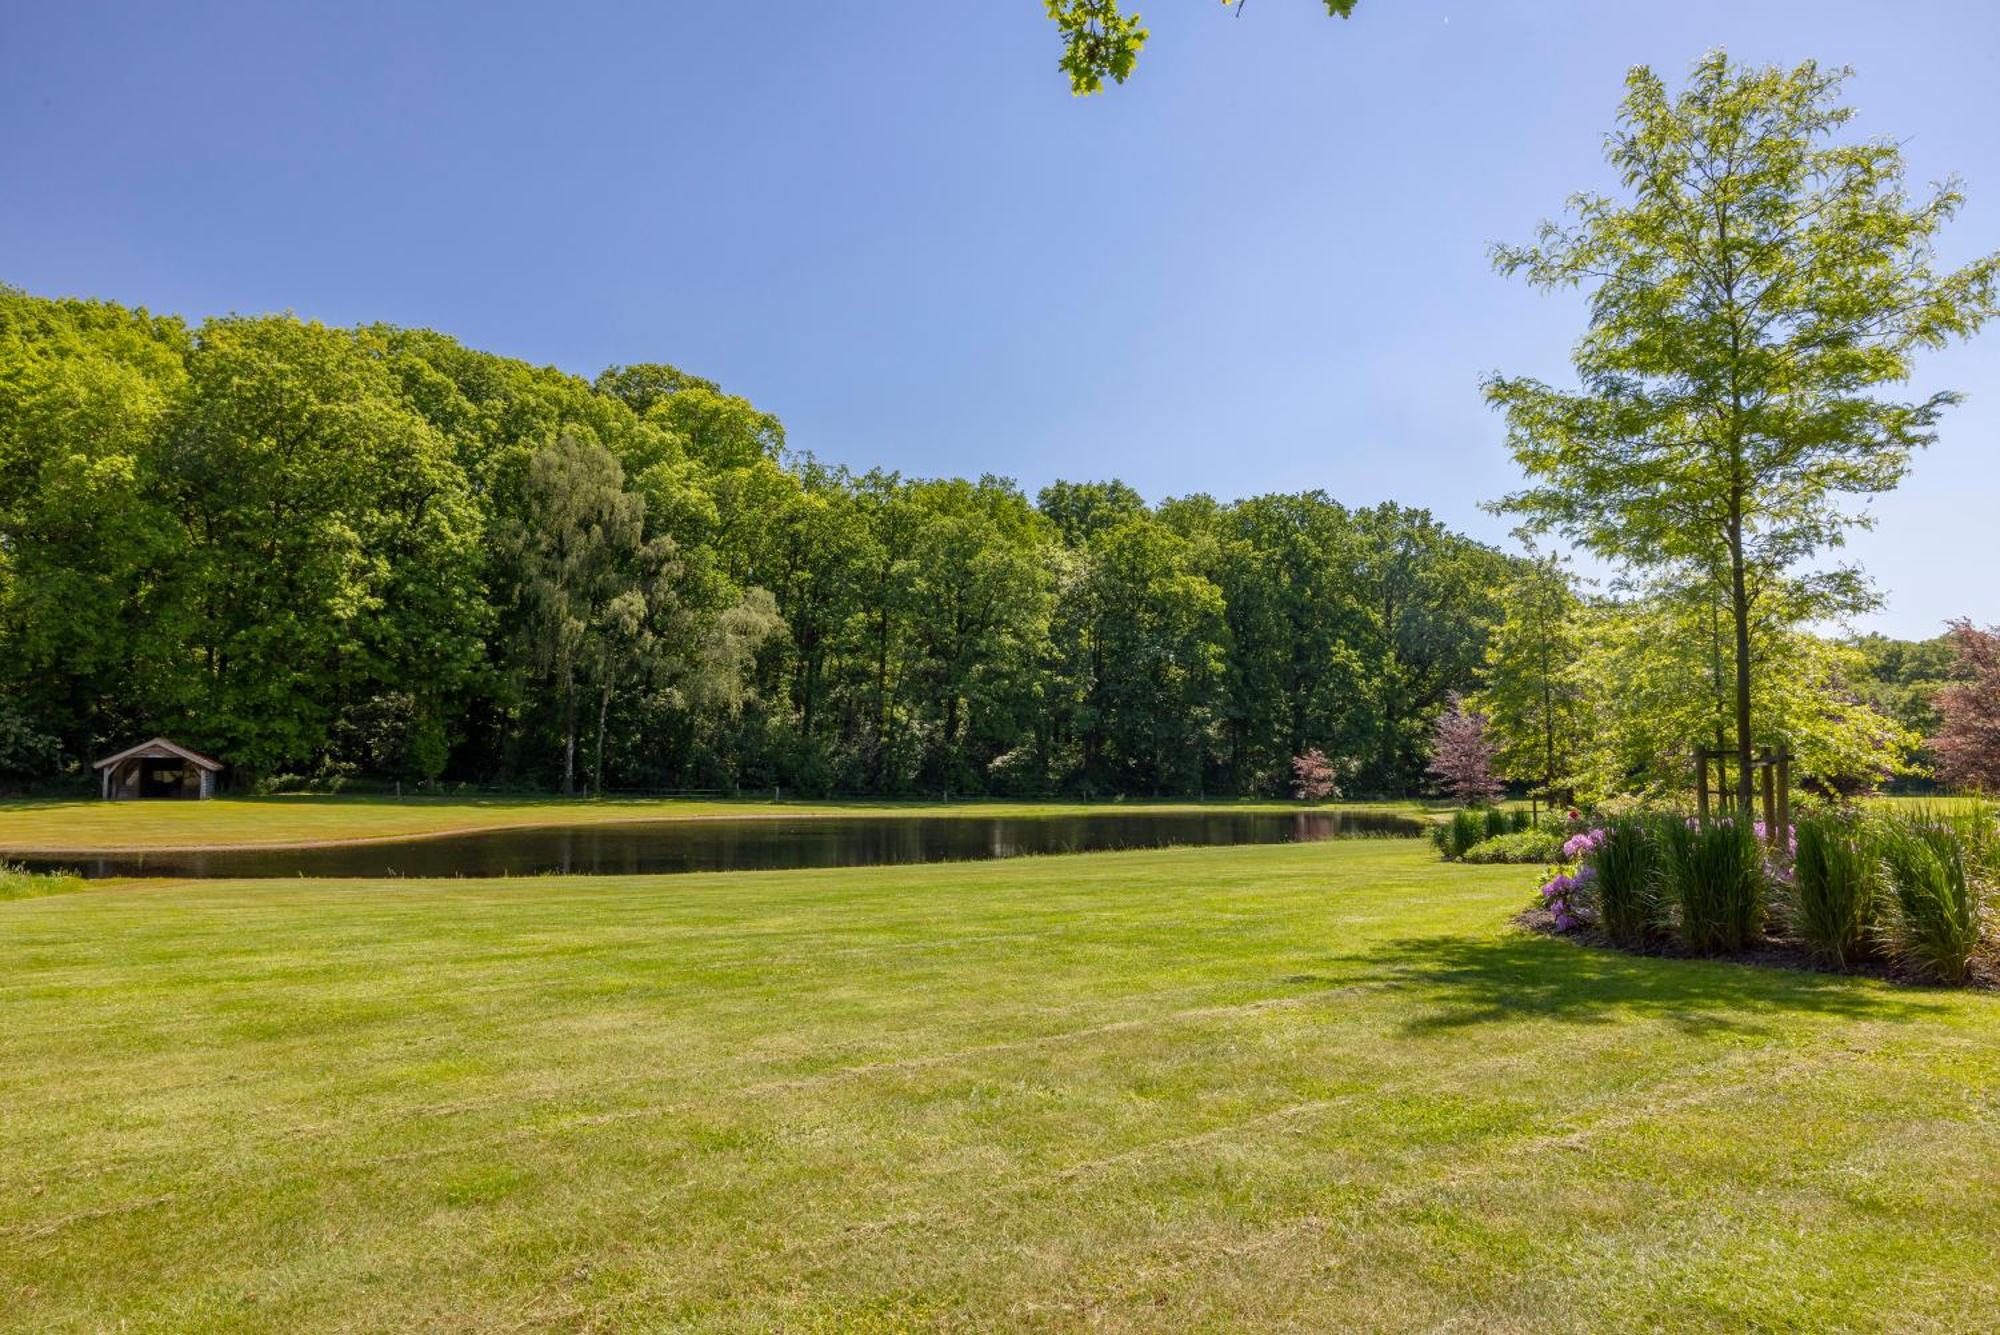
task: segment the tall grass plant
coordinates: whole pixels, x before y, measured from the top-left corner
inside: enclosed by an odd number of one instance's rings
[[[1768,889],[1761,848],[1749,823],[1718,819],[1705,826],[1669,820],[1660,823],[1663,887],[1681,937],[1688,948],[1701,953],[1731,953],[1743,950],[1761,935],[1767,905]]]
[[[1796,841],[1792,882],[1785,895],[1784,915],[1792,936],[1822,963],[1843,969],[1871,954],[1880,938],[1887,906],[1884,885],[1882,841],[1875,824],[1835,813],[1821,812],[1802,817],[1795,825]]]

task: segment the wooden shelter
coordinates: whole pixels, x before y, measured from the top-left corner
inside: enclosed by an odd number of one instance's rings
[[[224,768],[221,762],[188,749],[162,737],[157,737],[95,762],[94,768],[99,770],[102,796],[106,800],[151,799],[207,799],[214,796],[217,775]]]

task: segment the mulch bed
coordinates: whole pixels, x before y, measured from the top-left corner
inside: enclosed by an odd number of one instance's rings
[[[1717,960],[1751,966],[1847,976],[1876,978],[1904,986],[1961,990],[2000,991],[2000,948],[1989,942],[1971,959],[1969,980],[1963,985],[1944,985],[1913,974],[1884,959],[1866,960],[1840,970],[1822,963],[1796,942],[1769,936],[1747,950],[1732,954],[1701,955],[1667,934],[1657,934],[1642,944],[1629,946],[1617,943],[1592,924],[1558,931],[1551,910],[1535,905],[1518,914],[1512,921],[1520,928],[1576,944],[1644,957]]]

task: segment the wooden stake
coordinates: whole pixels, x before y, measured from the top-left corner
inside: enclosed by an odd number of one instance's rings
[[[1762,771],[1762,794],[1763,816],[1767,842],[1775,849],[1778,845],[1779,835],[1775,797],[1775,765],[1771,748],[1763,747],[1759,754],[1759,767]]]
[[[1778,827],[1787,841],[1785,847],[1789,850],[1789,840],[1792,821],[1789,791],[1790,783],[1790,759],[1788,746],[1780,745],[1777,752],[1776,770],[1777,774],[1777,793]]]

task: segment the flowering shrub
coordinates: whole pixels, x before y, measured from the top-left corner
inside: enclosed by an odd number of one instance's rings
[[[1539,891],[1544,906],[1551,912],[1557,931],[1569,931],[1585,923],[1584,899],[1596,873],[1587,859],[1602,841],[1605,831],[1599,827],[1573,833],[1559,846],[1560,864]],[[1572,823],[1579,819],[1573,810],[1570,814]]]
[[[1602,840],[1605,832],[1600,828],[1577,830],[1560,844],[1558,865],[1551,869],[1553,874],[1540,888],[1539,893],[1544,907],[1550,911],[1557,931],[1569,931],[1584,924],[1584,898],[1596,873],[1586,860]],[[1569,821],[1573,826],[1582,819],[1573,809],[1569,813]]]
[[[1597,849],[1603,842],[1607,834],[1606,828],[1598,827],[1572,835],[1562,846],[1562,858],[1568,862],[1580,862]]]
[[[1653,919],[1653,843],[1646,823],[1629,818],[1575,829],[1563,843],[1560,852],[1565,865],[1542,888],[1543,901],[1551,911],[1557,931],[1569,931],[1591,920],[1621,943],[1642,939]]]
[[[1540,893],[1545,905],[1552,914],[1557,931],[1568,931],[1580,925],[1582,921],[1576,899],[1577,893],[1588,882],[1591,872],[1585,867],[1573,872],[1559,872],[1541,887]]]

